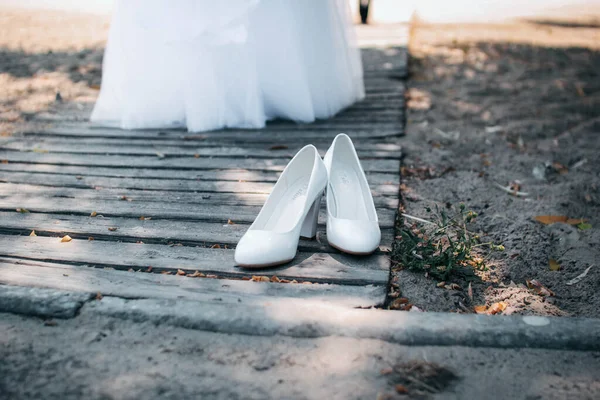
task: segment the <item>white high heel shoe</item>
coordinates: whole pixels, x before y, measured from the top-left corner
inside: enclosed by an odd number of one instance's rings
[[[339,134],[335,138],[324,159],[328,174],[329,181],[326,192],[327,210],[327,238],[330,245],[339,250],[350,254],[361,255],[369,254],[376,250],[380,244],[381,236],[378,219],[369,186],[351,139],[345,134]]]
[[[311,239],[316,236],[316,232],[320,202],[323,191],[327,183],[327,171],[322,160],[314,146],[308,145],[301,149],[289,163],[284,170],[255,220],[239,242],[235,251],[235,261],[237,266],[252,268],[268,267],[283,264],[291,261],[295,257],[300,237]]]

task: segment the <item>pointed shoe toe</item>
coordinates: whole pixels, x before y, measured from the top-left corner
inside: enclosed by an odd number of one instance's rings
[[[377,222],[365,220],[351,220],[345,219],[329,218],[327,228],[327,239],[330,245],[335,248],[346,253],[357,255],[365,255],[373,253],[379,246],[381,238],[381,234],[379,226]]]

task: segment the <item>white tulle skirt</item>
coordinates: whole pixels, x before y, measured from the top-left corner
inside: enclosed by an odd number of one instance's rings
[[[94,123],[126,129],[184,127],[191,131],[213,130],[226,127],[247,128],[262,128],[267,120],[281,118],[310,123],[316,119],[327,118],[364,97],[361,59],[356,43],[346,0],[117,0],[104,58],[101,91],[91,117]]]

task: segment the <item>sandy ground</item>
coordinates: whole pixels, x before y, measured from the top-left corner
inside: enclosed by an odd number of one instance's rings
[[[406,151],[403,192],[406,213],[427,218],[425,208],[463,202],[479,215],[470,228],[484,240],[503,244],[507,250],[493,255],[486,270],[479,271],[472,279],[456,276],[449,282],[459,284],[461,291],[437,288],[437,281],[398,268],[396,276],[404,297],[424,310],[465,312],[475,306],[504,301],[508,306],[504,313],[598,317],[600,305],[600,198],[599,159],[600,141],[600,25],[592,20],[563,21],[544,20],[497,25],[438,25],[416,24],[412,30],[408,106],[407,136],[402,141]],[[561,223],[546,226],[532,219],[540,215],[556,215],[585,219],[593,226],[587,230]],[[554,292],[555,296],[546,297],[535,294],[524,285],[533,278]],[[516,196],[497,188],[517,181],[527,196]],[[583,273],[591,265],[588,275],[577,284],[567,285],[568,281]],[[549,260],[555,259],[561,267],[555,271],[550,269]],[[472,281],[473,297],[471,302],[466,289]]]
[[[436,281],[421,274],[397,269],[395,275],[403,296],[425,311],[466,311],[476,305],[505,301],[509,306],[504,312],[543,315],[599,316],[600,297],[599,228],[600,224],[599,134],[600,128],[600,28],[593,17],[575,19],[543,20],[494,25],[437,25],[417,24],[412,32],[407,135],[401,142],[406,150],[403,195],[406,213],[424,217],[426,206],[463,203],[480,214],[471,228],[507,248],[489,263],[489,270],[480,271],[472,281],[473,301],[466,294],[467,279],[459,276],[452,278],[463,290],[439,289]],[[24,124],[40,124],[57,119],[86,120],[89,115],[100,84],[102,55],[109,24],[108,16],[77,14],[55,11],[3,10],[0,14],[0,135],[6,137]],[[587,219],[593,228],[586,230],[564,224],[545,226],[533,220],[533,216],[551,214]],[[556,294],[548,298],[535,295],[523,285],[532,278],[540,281]],[[527,197],[515,197],[495,187],[495,183],[505,185],[518,180]],[[572,286],[565,283],[590,267],[589,274],[580,282]],[[561,270],[551,272],[548,259],[557,259]],[[413,171],[427,171],[425,175]]]

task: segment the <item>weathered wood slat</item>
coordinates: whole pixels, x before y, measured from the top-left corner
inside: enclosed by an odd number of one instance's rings
[[[269,126],[262,130],[227,130],[215,132],[189,133],[183,130],[121,130],[114,128],[101,127],[83,123],[71,125],[63,124],[56,126],[52,124],[39,130],[28,130],[23,133],[27,135],[74,137],[108,137],[138,139],[165,138],[190,140],[199,137],[206,139],[220,140],[224,142],[231,140],[250,140],[256,143],[267,143],[276,144],[282,142],[299,142],[310,143],[313,139],[330,141],[341,132],[345,132],[355,139],[365,139],[388,138],[401,136],[403,132],[403,124],[399,112],[397,121],[380,123],[365,120],[342,124],[343,123],[313,124],[309,125],[295,124],[282,124]]]
[[[142,141],[126,138],[107,138],[85,137],[74,140],[72,138],[25,135],[16,134],[10,137],[0,138],[0,146],[16,143],[23,143],[29,145],[39,145],[42,149],[45,143],[56,147],[61,146],[93,147],[119,146],[141,148],[170,146],[174,148],[205,148],[235,149],[231,151],[248,150],[262,150],[274,155],[281,154],[294,154],[305,145],[295,142],[290,142],[287,149],[271,149],[272,144],[249,141],[231,142],[225,144],[219,139],[193,139],[187,140],[167,138],[161,138],[147,139]],[[401,147],[392,137],[391,141],[362,139],[353,142],[358,152],[381,152],[382,154],[393,153],[401,153]],[[329,140],[314,140],[313,143],[323,157],[331,142]],[[277,143],[277,146],[285,145],[285,143]]]
[[[177,157],[182,156],[205,157],[250,158],[262,158],[269,159],[282,158],[287,160],[291,159],[300,148],[294,148],[293,151],[286,150],[274,150],[239,147],[205,147],[158,144],[141,146],[135,142],[128,144],[118,144],[112,143],[90,146],[90,144],[77,141],[64,142],[36,141],[20,142],[14,141],[4,144],[0,144],[0,150],[6,150],[41,153],[66,154],[89,154],[143,156],[154,156],[161,155],[167,157]],[[371,159],[389,159],[398,160],[402,156],[399,151],[358,150],[358,155],[362,160]],[[322,157],[326,150],[321,150]]]
[[[192,278],[151,273],[133,272],[34,261],[0,258],[0,284],[44,288],[91,293],[134,299],[146,298],[181,299],[209,302],[263,306],[280,299],[298,299],[308,306],[312,301],[351,307],[367,307],[381,304],[385,297],[385,286],[380,285],[356,286],[343,286],[331,284],[290,284],[202,278]]]
[[[59,166],[66,165],[74,165],[108,167],[127,167],[165,169],[173,168],[195,170],[241,168],[250,170],[273,171],[282,171],[287,164],[288,160],[280,159],[223,158],[218,158],[183,156],[161,158],[157,156],[139,156],[135,157],[116,155],[82,155],[72,154],[66,155],[11,151],[0,151],[0,159],[16,162],[42,164],[50,164]],[[398,172],[400,160],[388,160],[368,159],[361,162],[365,170],[375,172]]]
[[[11,163],[7,164],[0,164],[0,181],[16,181],[22,178],[35,180],[32,175],[71,175],[74,180],[76,176],[99,177],[169,179],[219,181],[272,182],[276,182],[281,172],[276,171],[250,171],[241,169],[209,170],[196,171],[172,169],[167,170],[153,169],[119,168],[92,167],[80,166],[60,166],[58,169],[55,165],[39,164]],[[371,185],[399,185],[399,173],[389,173],[366,172],[368,180]],[[23,172],[28,174],[12,176],[9,174]]]
[[[205,192],[236,193],[250,193],[269,194],[274,184],[262,182],[246,182],[224,181],[215,180],[211,181],[170,179],[109,178],[103,177],[80,177],[69,175],[56,175],[21,173],[12,173],[1,176],[0,182],[13,183],[23,183],[50,187],[55,186],[95,189],[101,188],[150,190],[158,191]],[[371,191],[374,197],[381,196],[397,196],[398,190],[395,185],[371,185]],[[199,199],[203,196],[199,195]]]
[[[233,205],[247,205],[262,206],[268,197],[268,193],[239,193],[201,192],[161,191],[136,190],[104,188],[100,189],[73,188],[65,187],[43,186],[20,184],[0,183],[0,197],[13,197],[17,203],[18,198],[44,197],[49,198],[66,198],[108,200],[118,200],[124,196],[131,201],[157,202],[167,204],[174,202],[203,204],[210,203]],[[394,196],[379,196],[374,197],[375,207],[398,209],[398,199]]]
[[[173,219],[221,223],[225,224],[229,220],[238,223],[252,223],[260,210],[260,206],[236,206],[217,204],[186,204],[174,203],[166,205],[154,202],[144,202],[140,201],[134,202],[114,200],[113,201],[92,199],[48,198],[39,197],[27,198],[17,196],[13,197],[0,198],[0,211],[12,211],[18,208],[24,208],[32,212],[81,215],[88,215],[94,211],[102,215],[106,216],[139,218],[141,216],[157,219]],[[395,216],[395,210],[378,208],[377,212],[379,219],[379,223],[382,228],[389,228],[394,226]],[[319,223],[324,225],[326,218],[326,209],[321,208],[319,216]]]
[[[78,215],[74,215],[4,212],[0,211],[0,232],[21,235],[29,235],[33,229],[39,236],[50,236],[55,237],[68,235],[74,238],[86,239],[93,236],[96,240],[106,240],[132,242],[156,243],[160,244],[181,243],[190,246],[200,246],[209,247],[215,244],[226,245],[230,248],[234,248],[248,228],[249,224],[234,224],[212,223],[189,221],[155,220],[141,220],[137,218],[103,217],[94,217]],[[303,251],[311,251],[339,253],[328,244],[324,225],[318,228],[318,240],[302,240],[298,248]],[[390,250],[393,239],[393,228],[382,229],[382,238],[380,251],[384,252]],[[114,227],[119,228],[114,231],[108,229]]]
[[[79,240],[75,239],[63,244],[58,238],[0,235],[0,255],[31,260],[110,267],[125,270],[152,267],[154,271],[174,271],[181,269],[187,272],[199,271],[225,277],[250,276],[258,272],[234,267],[233,250],[217,249],[209,249],[198,247],[173,247],[164,245],[142,244]],[[373,255],[361,258],[340,254],[314,253],[304,253],[300,252],[289,265],[268,269],[267,274],[286,278],[331,283],[340,283],[361,285],[370,284],[387,284],[389,261],[386,256]]]

